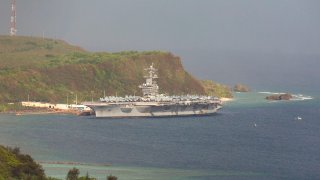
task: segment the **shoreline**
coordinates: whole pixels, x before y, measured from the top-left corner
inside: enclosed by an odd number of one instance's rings
[[[72,115],[76,115],[78,116],[82,114],[83,113],[82,111],[74,110],[57,110],[42,108],[36,108],[32,109],[18,110],[14,111],[10,110],[11,111],[4,111],[0,113],[1,114],[10,114],[18,116],[31,115],[41,115],[52,114],[67,115],[65,114]]]
[[[227,98],[223,97],[225,98],[220,98],[220,99],[223,103],[227,102],[234,101],[234,98]]]
[[[15,116],[31,115],[38,115],[53,114],[64,114],[77,115],[81,112],[75,111],[66,111],[62,110],[54,111],[46,110],[48,111],[39,110],[41,111],[33,110],[31,111],[21,111],[13,112],[13,114],[17,115]]]
[[[72,165],[87,166],[106,166],[108,167],[113,165],[110,163],[90,163],[80,162],[64,161],[35,161],[40,164],[55,165]]]

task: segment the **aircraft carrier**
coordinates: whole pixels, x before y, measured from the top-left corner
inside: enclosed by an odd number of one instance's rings
[[[151,117],[174,116],[183,116],[204,115],[208,115],[216,113],[222,106],[221,102],[218,98],[211,96],[186,95],[182,96],[168,96],[163,94],[159,94],[159,87],[155,79],[158,79],[157,73],[157,69],[154,68],[152,63],[152,65],[144,70],[148,73],[145,77],[147,81],[138,87],[142,89],[143,96],[124,96],[126,97],[109,96],[101,98],[99,102],[84,102],[83,104],[91,108],[95,113],[96,117]]]

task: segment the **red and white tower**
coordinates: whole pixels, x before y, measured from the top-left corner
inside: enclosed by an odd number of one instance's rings
[[[16,0],[12,0],[11,7],[11,11],[12,9],[11,14],[11,19],[10,34],[11,36],[15,36],[17,31],[16,26]]]

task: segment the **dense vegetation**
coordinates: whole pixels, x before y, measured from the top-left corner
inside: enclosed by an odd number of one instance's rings
[[[87,173],[89,172],[87,172],[86,176],[79,177],[80,172],[79,169],[75,168],[71,169],[68,172],[67,177],[66,175],[66,180],[95,180],[97,179],[93,177],[89,177],[91,176]],[[116,176],[110,175],[106,177],[106,180],[117,180],[118,178]]]
[[[43,180],[47,179],[45,176],[44,172],[40,165],[34,162],[32,158],[28,155],[21,154],[19,148],[6,148],[0,145],[0,180],[15,179],[28,179]]]
[[[0,180],[60,180],[55,178],[47,177],[46,176],[42,167],[33,160],[31,156],[24,154],[20,153],[20,148],[13,148],[5,147],[0,145]],[[70,169],[66,176],[66,180],[96,180],[96,178],[92,177],[87,173],[86,176],[79,177],[80,171],[76,168],[72,168],[74,169]],[[110,176],[106,176],[106,180],[117,180],[117,176],[108,175]]]
[[[69,103],[75,100],[76,95],[78,98],[78,102],[99,98],[105,93],[107,95],[119,95],[134,94],[141,95],[138,86],[144,81],[143,77],[144,73],[143,69],[153,63],[158,69],[160,92],[168,94],[186,94],[190,93],[201,94],[210,94],[202,83],[185,71],[182,65],[180,58],[170,53],[157,51],[145,52],[140,52],[132,51],[128,52],[110,53],[107,52],[95,53],[88,52],[78,47],[70,45],[60,40],[36,38],[32,37],[18,37],[0,36],[0,102],[18,102],[23,100],[27,100],[28,94],[30,99],[35,101],[66,102],[69,96]]]

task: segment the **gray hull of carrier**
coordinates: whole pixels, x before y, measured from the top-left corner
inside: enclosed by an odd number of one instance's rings
[[[156,74],[156,69],[151,65],[148,69],[147,67],[148,75],[144,77],[146,78],[146,82],[139,86],[142,90],[143,96],[136,96],[116,97],[112,96],[101,98],[99,102],[88,102],[82,103],[91,108],[95,113],[96,117],[154,117],[177,116],[211,115],[217,112],[222,106],[221,102],[218,98],[211,96],[199,96],[195,95],[175,96],[168,96],[158,93],[159,88],[155,80],[158,76]]]
[[[149,117],[182,116],[205,115],[215,114],[217,110],[222,107],[216,103],[192,104],[164,104],[144,103],[132,104],[106,103],[94,104],[86,104],[90,107],[95,111],[96,117]]]

